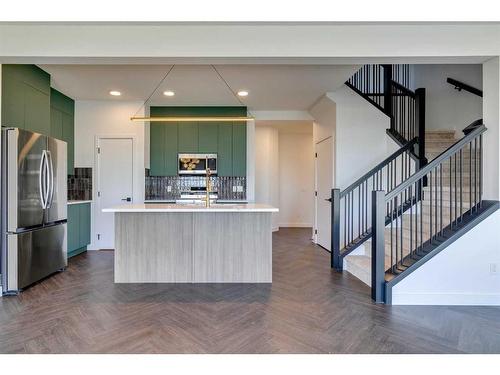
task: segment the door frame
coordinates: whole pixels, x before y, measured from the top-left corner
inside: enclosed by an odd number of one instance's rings
[[[316,233],[317,229],[318,219],[318,195],[316,194],[318,190],[318,166],[317,149],[317,145],[328,140],[331,140],[332,144],[331,166],[332,170],[332,188],[334,185],[335,176],[334,165],[334,153],[335,155],[334,146],[334,139],[333,135],[327,137],[322,139],[319,141],[314,143],[314,149],[315,155],[314,162],[314,166],[315,174],[314,172],[315,186],[314,213],[313,242],[319,246],[318,241],[318,234]],[[328,251],[327,249],[324,250]]]
[[[99,241],[97,237],[95,225],[96,224],[98,215],[103,212],[102,211],[99,193],[100,189],[100,182],[99,178],[100,172],[100,152],[99,154],[100,141],[104,139],[131,139],[132,143],[132,196],[132,201],[134,198],[134,188],[136,180],[136,173],[134,169],[135,163],[135,156],[137,137],[135,134],[100,134],[94,136],[94,160],[93,181],[95,181],[95,185],[93,187],[93,199],[95,203],[91,221],[91,227],[92,239],[91,244],[87,249],[100,250]]]

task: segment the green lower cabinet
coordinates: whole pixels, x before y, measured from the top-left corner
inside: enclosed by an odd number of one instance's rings
[[[91,203],[83,203],[81,204],[75,204],[69,205],[67,210],[68,214],[67,223],[68,234],[67,243],[67,253],[68,259],[87,250],[87,246],[90,242],[91,232],[90,227]]]

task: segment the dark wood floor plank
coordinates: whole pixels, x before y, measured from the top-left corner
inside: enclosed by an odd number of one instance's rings
[[[329,254],[310,242],[311,229],[282,229],[273,235],[273,285],[241,284],[113,284],[113,252],[89,252],[70,259],[68,269],[33,286],[18,296],[0,298],[0,353],[462,353],[500,353],[500,308],[488,307],[428,306],[385,306],[371,303],[369,288],[350,274],[333,272],[329,266]]]

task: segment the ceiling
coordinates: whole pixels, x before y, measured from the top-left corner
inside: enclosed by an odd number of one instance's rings
[[[216,68],[227,82],[233,91],[245,90],[249,91],[248,97],[239,99],[251,110],[307,110],[324,92],[333,91],[342,85],[351,74],[358,68],[354,65],[217,65]],[[168,71],[173,65],[40,65],[41,68],[51,74],[52,86],[76,100],[97,100],[142,101],[147,99]],[[157,89],[148,102],[152,105],[208,106],[217,105],[241,105],[236,98],[210,65],[175,65],[169,75]],[[108,92],[116,89],[123,94],[119,97],[111,97]],[[162,92],[166,90],[174,90],[175,97],[165,97]]]

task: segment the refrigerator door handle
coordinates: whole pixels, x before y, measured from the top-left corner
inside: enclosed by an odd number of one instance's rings
[[[50,208],[53,200],[54,190],[54,173],[52,160],[52,156],[50,151],[46,151],[47,157],[47,162],[46,160],[48,173],[47,176],[47,182],[48,186],[47,193],[47,205],[46,203],[47,208]]]
[[[45,194],[46,183],[45,182],[45,169],[46,161],[45,163],[46,156],[46,152],[47,151],[43,150],[41,156],[39,170],[39,192],[41,204],[43,209],[47,208],[46,207]]]

